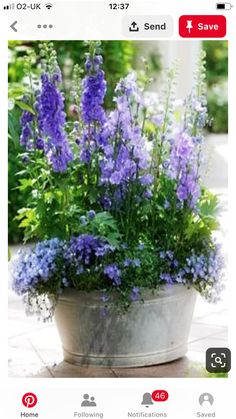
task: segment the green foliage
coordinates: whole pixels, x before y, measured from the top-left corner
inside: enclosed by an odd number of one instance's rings
[[[20,111],[16,107],[13,111],[9,112],[8,124],[9,128],[9,135],[8,139],[9,143],[8,156],[8,169],[9,173],[8,180],[9,195],[8,216],[8,227],[9,241],[13,243],[19,242],[23,237],[23,232],[19,229],[17,220],[15,218],[18,210],[24,206],[26,194],[20,192],[16,189],[19,185],[19,179],[16,174],[21,170],[22,170],[23,166],[20,160],[15,157],[22,151],[19,144],[20,129],[19,124]]]
[[[31,57],[31,68],[33,81],[36,83],[39,75],[39,58],[41,53],[41,49],[38,42],[34,41],[9,41],[9,50],[10,60],[8,76],[9,76],[9,105],[10,109],[9,116],[9,224],[9,242],[18,242],[22,240],[22,231],[18,226],[16,216],[19,209],[23,207],[28,200],[29,196],[29,188],[21,188],[19,194],[18,186],[17,173],[24,167],[17,157],[20,152],[19,140],[20,134],[19,119],[21,114],[20,110],[28,110],[33,113],[32,107],[22,101],[22,96],[30,94],[30,86],[25,71],[26,61],[25,56]],[[104,58],[104,69],[106,73],[109,88],[106,100],[106,107],[112,107],[112,93],[117,82],[122,77],[131,69],[138,53],[137,44],[132,41],[102,41],[102,47]],[[82,68],[77,65],[83,63],[85,54],[87,51],[87,45],[82,41],[56,41],[55,44],[59,65],[61,66],[64,77],[64,87],[67,105],[72,104],[70,92],[73,87],[72,80],[73,68],[76,64],[75,79],[78,87],[78,81],[79,75],[83,74],[83,64]],[[40,218],[36,220],[32,233],[38,234],[37,224],[39,219],[45,223],[45,231],[52,221],[42,209],[44,202],[52,199],[50,206],[50,210],[58,212],[58,203],[60,199],[60,192],[57,191],[53,199],[43,193],[38,196],[39,201],[38,208],[41,208],[40,213]],[[57,212],[58,221],[57,226],[53,223],[55,233],[59,231],[59,235],[62,235],[61,226],[59,229],[59,223],[61,216]],[[72,206],[68,215],[72,219],[78,217],[77,210]],[[93,197],[96,201],[96,190]]]
[[[226,133],[228,130],[228,89],[227,85],[228,75],[228,41],[214,41],[203,41],[203,46],[206,52],[206,59],[207,63],[206,70],[206,76],[208,88],[208,110],[209,116],[212,121],[209,128],[210,131],[216,133]]]
[[[209,86],[217,82],[218,82],[219,78],[228,78],[228,41],[218,41],[220,40],[214,41],[210,40],[208,41],[203,41],[203,48],[206,52],[206,58],[207,62],[206,71],[206,78]]]
[[[101,212],[97,213],[92,221],[88,222],[90,224],[90,228],[86,228],[86,231],[88,231],[95,236],[101,237],[103,239],[107,240],[109,244],[113,246],[118,247],[119,244],[121,240],[121,235],[119,232],[118,228],[117,223],[113,217],[107,212]]]
[[[221,79],[218,83],[211,86],[208,91],[208,100],[209,116],[212,121],[209,128],[211,132],[218,133],[228,133],[228,90],[227,79]]]

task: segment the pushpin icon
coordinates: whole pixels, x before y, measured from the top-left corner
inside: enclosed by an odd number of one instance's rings
[[[187,24],[186,29],[188,29],[189,34],[190,34],[192,27],[193,29],[192,20],[187,20]]]

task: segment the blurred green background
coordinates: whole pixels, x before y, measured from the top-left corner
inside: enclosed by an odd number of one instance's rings
[[[20,107],[16,104],[16,100],[22,96],[23,90],[22,88],[26,83],[24,71],[25,55],[27,51],[34,50],[38,58],[40,54],[40,47],[38,41],[9,41],[9,48],[9,135],[8,139],[9,161],[9,226],[8,230],[9,234],[9,243],[17,243],[21,241],[23,237],[21,231],[18,227],[15,218],[19,209],[25,206],[27,191],[19,193],[17,189],[18,183],[17,178],[17,174],[23,167],[16,155],[20,153],[19,139],[20,133],[19,120],[21,113]],[[210,118],[215,116],[209,129],[210,132],[219,133],[223,133],[227,132],[228,124],[227,79],[228,75],[228,54],[227,41],[203,41],[203,48],[207,54],[207,81],[209,114]],[[104,63],[104,68],[109,87],[106,102],[108,108],[112,106],[112,93],[115,86],[119,79],[127,74],[132,67],[136,68],[140,60],[141,53],[139,42],[129,41],[102,41],[102,51],[105,58]],[[54,45],[58,55],[58,60],[62,70],[64,78],[64,88],[67,106],[71,103],[70,98],[70,93],[73,67],[76,63],[83,65],[85,52],[87,51],[87,47],[83,41],[56,41]],[[155,50],[155,54],[150,53],[148,60],[151,74],[156,74],[161,71],[161,57]],[[33,65],[33,72],[36,78],[39,72],[37,58]]]

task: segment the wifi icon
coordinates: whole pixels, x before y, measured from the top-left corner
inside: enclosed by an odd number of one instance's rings
[[[49,3],[48,3],[44,5],[46,6],[45,7],[49,10],[53,7],[53,4]]]

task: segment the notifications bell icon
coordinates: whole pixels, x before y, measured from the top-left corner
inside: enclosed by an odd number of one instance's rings
[[[143,397],[143,401],[142,401],[141,405],[145,405],[146,407],[150,407],[148,406],[153,405],[152,395],[149,393],[144,393]]]

